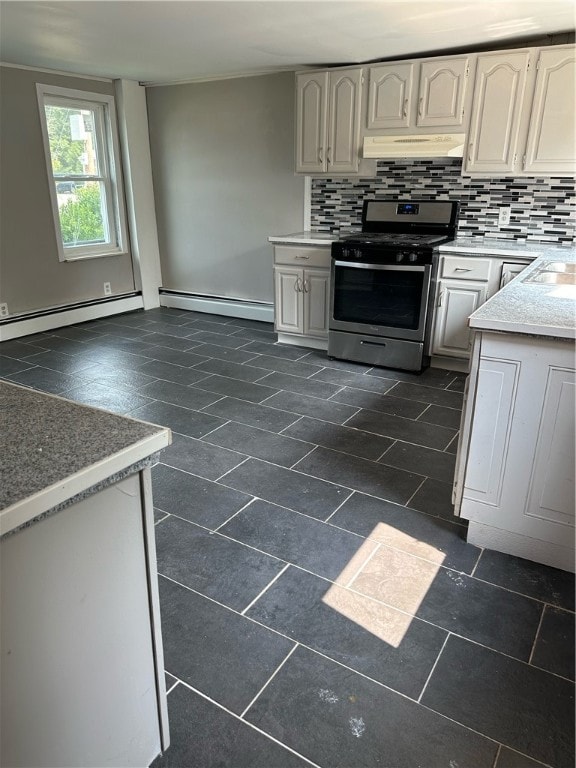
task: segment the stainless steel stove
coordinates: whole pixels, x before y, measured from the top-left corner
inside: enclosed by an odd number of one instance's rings
[[[364,202],[362,218],[362,231],[348,234],[332,244],[331,291],[328,356],[386,367],[420,371],[428,365],[432,316],[432,308],[437,268],[437,247],[455,236],[458,203],[414,200],[400,201],[369,200]]]

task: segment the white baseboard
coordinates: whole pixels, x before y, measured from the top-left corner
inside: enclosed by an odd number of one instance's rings
[[[228,316],[265,322],[274,322],[274,304],[259,303],[237,300],[229,300],[225,298],[189,296],[175,293],[160,293],[160,306]]]
[[[467,542],[477,546],[494,550],[526,559],[571,572],[575,571],[575,553],[573,547],[567,547],[537,539],[515,532],[500,529],[470,520],[467,537]]]
[[[327,339],[322,339],[304,336],[295,335],[282,333],[278,333],[278,342],[296,346],[305,347],[322,350],[327,350],[328,344]]]
[[[143,308],[143,302],[142,295],[110,301],[102,303],[69,309],[63,308],[57,311],[52,311],[48,314],[26,319],[18,320],[0,326],[0,341],[4,341],[96,319],[123,313]]]
[[[434,368],[441,368],[458,372],[467,373],[469,372],[469,360],[465,359],[445,357],[446,356],[432,356],[430,366]]]

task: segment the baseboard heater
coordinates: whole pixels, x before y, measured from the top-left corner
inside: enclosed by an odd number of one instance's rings
[[[94,299],[63,305],[52,306],[44,309],[16,314],[0,319],[0,342],[79,323],[86,322],[103,317],[120,314],[143,308],[142,291],[134,291],[113,296]]]
[[[236,298],[199,294],[160,288],[160,305],[162,306],[207,313],[225,315],[238,318],[269,322],[274,322],[274,303],[247,300]]]

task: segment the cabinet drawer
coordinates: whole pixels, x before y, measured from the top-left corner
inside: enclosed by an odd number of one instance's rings
[[[312,266],[329,268],[331,261],[331,250],[329,246],[317,247],[281,246],[275,246],[274,252],[276,264],[296,265],[304,267]]]
[[[454,279],[455,278],[466,280],[489,280],[492,262],[490,259],[484,259],[473,257],[456,257],[444,256],[442,262],[441,273],[441,277]]]

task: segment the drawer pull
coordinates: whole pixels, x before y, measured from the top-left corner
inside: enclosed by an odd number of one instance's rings
[[[408,100],[408,98],[406,98],[403,103],[402,116],[404,118],[406,118],[407,114]]]
[[[311,257],[308,255],[295,255],[294,258],[297,259],[303,260],[307,260]]]
[[[472,268],[461,268],[456,267],[458,268],[454,268],[454,272],[468,272],[472,271]]]

